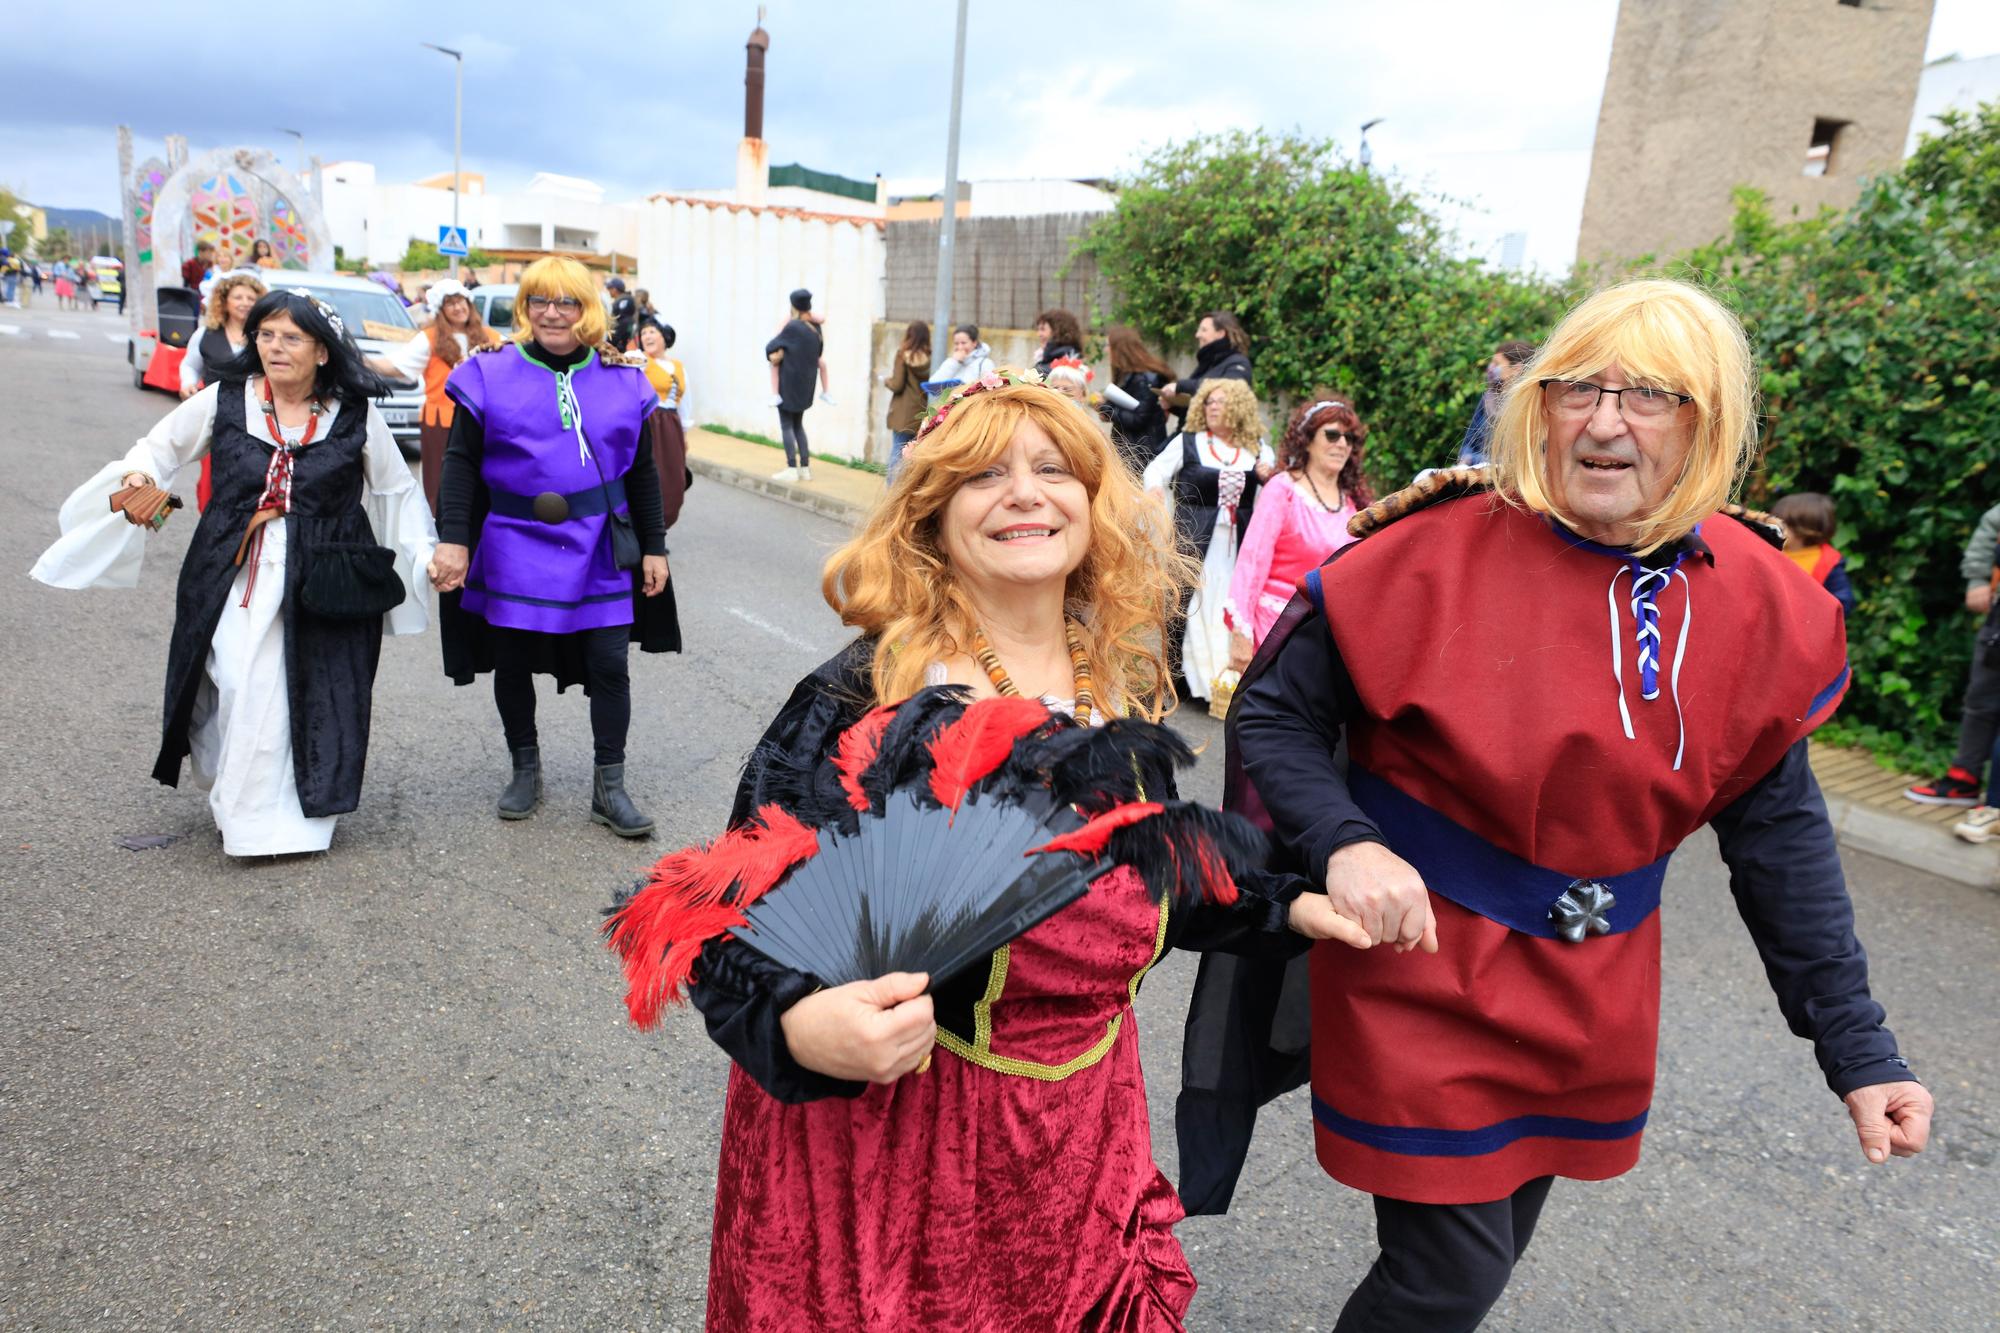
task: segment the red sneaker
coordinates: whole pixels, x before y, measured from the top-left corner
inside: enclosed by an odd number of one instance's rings
[[[1931,805],[1972,807],[1980,804],[1981,786],[1978,776],[1962,768],[1954,766],[1942,777],[1931,782],[1908,787],[1903,793],[1906,798],[1917,803]]]

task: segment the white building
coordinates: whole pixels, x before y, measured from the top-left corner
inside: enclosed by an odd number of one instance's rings
[[[1939,131],[1935,116],[1948,109],[1970,111],[1980,104],[2000,99],[2000,54],[1971,59],[1953,56],[1930,63],[1922,71],[1913,107],[1911,123],[1904,153],[1906,157],[1915,151],[1921,136]]]
[[[536,174],[520,192],[490,193],[481,174],[463,174],[456,212],[473,248],[583,251],[600,254],[634,254],[643,204],[606,202],[603,188],[587,180],[545,172]],[[440,228],[453,222],[454,202],[450,174],[407,184],[381,184],[371,163],[342,161],[321,165],[319,178],[322,206],[335,243],[347,257],[388,265],[400,259],[413,239],[436,244]]]

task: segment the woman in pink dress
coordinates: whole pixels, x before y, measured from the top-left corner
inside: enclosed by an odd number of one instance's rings
[[[1279,452],[1281,471],[1267,482],[1241,543],[1223,615],[1230,630],[1230,667],[1241,672],[1290,599],[1300,578],[1354,539],[1347,531],[1348,520],[1374,501],[1363,471],[1363,443],[1369,431],[1345,396],[1322,394],[1293,413]]]

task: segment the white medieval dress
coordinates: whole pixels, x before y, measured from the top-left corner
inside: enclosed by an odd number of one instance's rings
[[[108,507],[127,473],[146,473],[164,488],[211,456],[215,492],[194,533],[180,572],[162,744],[154,777],[176,786],[184,756],[207,797],[228,854],[241,857],[320,851],[329,847],[338,814],[356,808],[366,754],[372,686],[382,633],[421,634],[429,621],[427,568],[437,537],[420,489],[377,409],[329,403],[308,444],[298,448],[304,430],[280,429],[293,459],[282,515],[264,524],[239,565],[233,560],[262,497],[277,440],[262,408],[263,380],[212,382],[161,420],[123,458],[107,465],[70,495],[59,514],[62,534],[30,572],[40,582],[67,589],[136,587],[147,533]],[[361,542],[388,548],[406,594],[386,615],[359,620],[329,619],[302,609],[299,594],[303,564],[321,546]]]
[[[1247,528],[1260,486],[1256,466],[1275,467],[1275,457],[1267,442],[1252,448],[1224,443],[1202,430],[1171,437],[1144,470],[1142,484],[1148,491],[1171,494],[1177,532],[1183,549],[1202,563],[1201,583],[1188,602],[1180,651],[1181,670],[1188,698],[1207,699],[1216,678],[1229,664],[1229,628],[1224,617],[1242,531]]]

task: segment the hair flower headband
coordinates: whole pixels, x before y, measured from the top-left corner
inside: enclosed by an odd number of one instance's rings
[[[979,393],[1015,385],[1045,386],[1041,376],[1032,371],[1000,368],[990,370],[980,379],[963,384],[949,391],[939,399],[911,442],[911,448],[944,422],[955,408],[963,401]]]
[[[1086,383],[1094,380],[1094,373],[1088,365],[1078,356],[1063,356],[1055,359],[1051,364],[1051,370],[1060,369],[1073,369],[1081,372]]]
[[[322,317],[326,319],[336,333],[344,336],[345,331],[343,322],[332,307],[305,288],[296,286],[285,290],[291,294],[305,299],[311,303]]]

